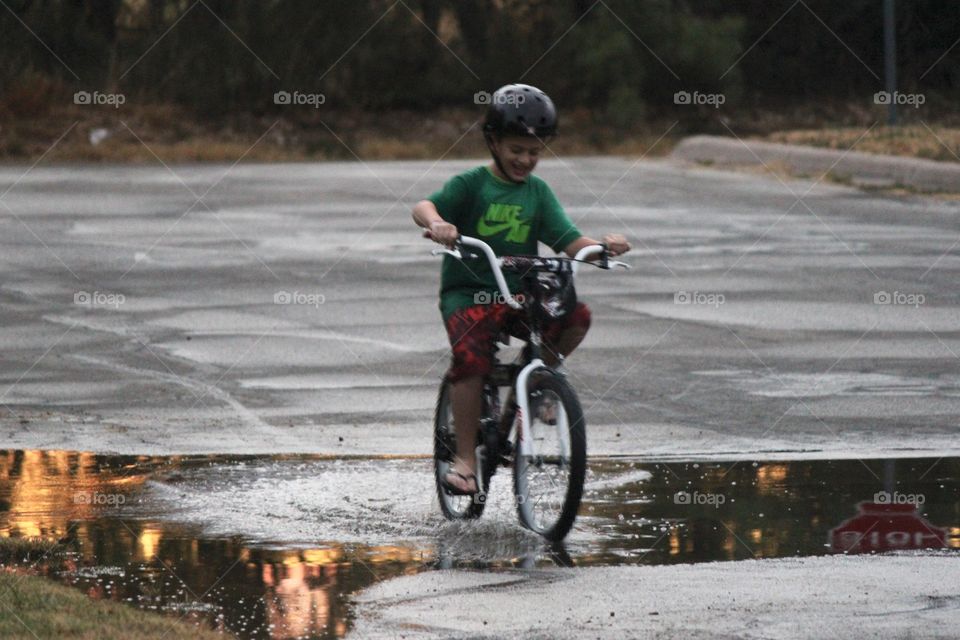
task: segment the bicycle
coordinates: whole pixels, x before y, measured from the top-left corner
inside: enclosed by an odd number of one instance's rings
[[[529,335],[520,355],[510,364],[495,359],[500,346],[494,345],[494,367],[483,383],[481,417],[476,446],[478,494],[457,496],[443,488],[441,481],[453,464],[457,445],[447,378],[441,384],[434,417],[434,472],[441,511],[448,520],[479,519],[487,502],[491,479],[499,466],[513,467],[513,488],[519,520],[524,526],[551,541],[562,541],[573,526],[581,502],[586,468],[586,424],[578,398],[561,369],[548,366],[542,358],[542,329],[547,319],[561,314],[576,302],[573,280],[580,262],[608,270],[616,266],[629,267],[626,263],[611,260],[604,244],[585,247],[573,258],[527,256],[497,256],[484,241],[461,235],[453,249],[434,249],[433,255],[447,254],[463,261],[479,257],[464,250],[466,246],[476,248],[488,261],[505,304],[524,313]],[[522,294],[511,295],[503,271],[519,274]],[[505,405],[501,409],[500,388],[510,389]],[[598,263],[588,262],[585,258],[600,253]],[[509,336],[501,336],[497,341],[509,345]]]

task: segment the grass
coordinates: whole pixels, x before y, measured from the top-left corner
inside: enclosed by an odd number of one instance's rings
[[[206,117],[171,104],[125,104],[119,108],[73,104],[71,94],[53,86],[46,91],[14,92],[0,96],[0,161],[30,163],[43,156],[45,162],[77,162],[143,164],[206,162],[260,162],[338,160],[436,160],[440,158],[482,158],[488,155],[480,132],[481,109],[448,109],[427,113],[397,110],[385,113],[342,111],[327,108],[278,110],[262,113],[238,112]],[[733,108],[721,114],[665,113],[630,125],[612,126],[602,115],[580,108],[562,112],[560,133],[542,157],[581,155],[664,156],[683,136],[701,132],[813,146],[908,156],[950,162],[960,162],[960,118],[952,111],[925,112],[923,122],[895,128],[877,126],[866,132],[870,124],[883,117],[883,110],[846,102],[787,105]]]
[[[402,159],[481,158],[487,155],[478,120],[480,113],[464,110],[450,110],[429,114],[400,111],[383,114],[370,113],[314,112],[275,113],[268,115],[238,114],[206,119],[171,105],[125,105],[121,108],[75,105],[51,99],[33,111],[0,109],[0,161],[29,162],[46,154],[43,162],[77,162],[146,164],[198,162],[257,162],[329,160],[366,161]],[[551,142],[545,157],[576,155],[616,154],[621,155],[662,155],[669,152],[677,138],[658,139],[668,125],[646,124],[628,132],[579,122],[592,117],[587,113],[570,113],[560,136]],[[94,142],[93,133],[107,134]]]
[[[784,131],[771,134],[766,139],[774,142],[821,147],[846,151],[850,149],[870,153],[905,156],[947,162],[960,162],[960,128],[936,126],[909,125],[895,128],[887,127],[875,127],[865,134],[866,128],[830,128]]]
[[[0,638],[8,640],[66,639],[75,640],[153,640],[185,638],[195,638],[199,640],[223,640],[226,636],[177,619],[143,611],[117,602],[90,599],[79,590],[55,583],[45,578],[11,571],[17,564],[57,563],[63,559],[65,549],[56,542],[37,538],[0,538],[0,589]]]
[[[228,636],[168,617],[142,611],[116,602],[92,600],[78,590],[54,583],[44,578],[0,572],[0,592],[3,596],[0,606],[0,637],[9,640],[65,639],[78,640],[153,640],[187,638],[202,640],[222,640]]]
[[[56,560],[63,556],[65,549],[55,541],[38,538],[22,538],[0,537],[0,565],[19,564],[30,564],[44,560]]]

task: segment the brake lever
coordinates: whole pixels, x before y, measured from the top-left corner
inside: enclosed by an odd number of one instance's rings
[[[454,244],[454,248],[452,249],[445,247],[431,250],[431,254],[435,256],[443,254],[447,254],[460,260],[463,260],[471,258],[477,258],[478,256],[468,251],[464,252],[462,251],[463,245],[458,237]]]
[[[600,256],[600,260],[598,266],[603,269],[609,269],[609,251],[607,243],[601,243],[602,250]]]
[[[605,243],[601,243],[603,250],[601,254],[601,258],[598,265],[600,268],[608,270],[618,267],[628,270],[632,268],[630,264],[617,260],[611,260],[608,245]]]
[[[431,250],[431,255],[435,256],[443,254],[447,254],[452,256],[458,259],[462,259],[462,255],[459,249],[449,249],[445,248],[439,249],[440,248]]]

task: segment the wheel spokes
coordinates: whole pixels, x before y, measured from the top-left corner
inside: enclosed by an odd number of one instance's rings
[[[527,511],[533,528],[542,532],[551,529],[560,517],[566,497],[571,468],[567,414],[562,402],[552,391],[547,391],[538,398],[540,406],[551,407],[555,424],[549,424],[541,419],[546,412],[539,410],[531,412],[530,443],[534,451],[523,460],[525,499],[524,507]]]

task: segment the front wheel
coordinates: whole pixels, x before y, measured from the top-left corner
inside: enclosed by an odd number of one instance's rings
[[[573,526],[582,497],[586,466],[586,446],[585,423],[581,407],[575,393],[565,380],[552,373],[531,375],[528,384],[529,431],[519,434],[514,466],[514,487],[520,521],[524,526],[552,541],[561,541]],[[527,454],[523,453],[520,440],[526,440],[529,445]]]

